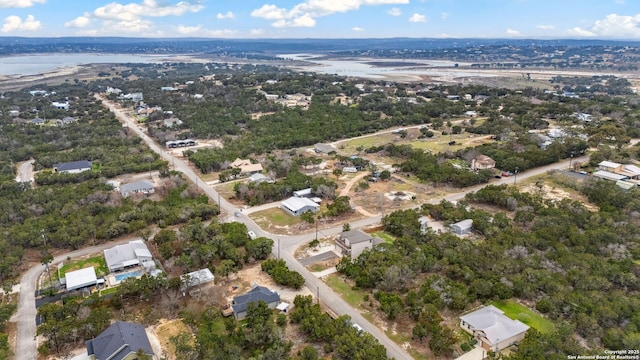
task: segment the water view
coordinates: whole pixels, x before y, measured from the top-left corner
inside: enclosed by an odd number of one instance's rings
[[[57,69],[72,66],[97,63],[143,63],[162,62],[167,56],[157,57],[159,56],[123,54],[47,54],[45,55],[27,55],[0,57],[0,75],[31,75],[48,72]]]

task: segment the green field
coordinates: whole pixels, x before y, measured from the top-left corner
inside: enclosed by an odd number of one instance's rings
[[[396,239],[394,236],[387,233],[383,231],[379,231],[377,232],[371,233],[370,235],[374,237],[377,237],[385,241],[386,243],[390,244],[394,243]]]
[[[89,267],[93,266],[95,269],[97,277],[103,276],[109,273],[105,260],[103,255],[98,255],[86,259],[82,259],[66,263],[60,268],[59,275],[60,277],[64,277],[67,272],[72,271],[78,270]],[[55,272],[54,267],[51,271]]]
[[[510,300],[506,301],[493,301],[491,304],[503,311],[507,317],[516,320],[518,320],[533,328],[534,328],[542,333],[549,333],[554,329],[554,325],[551,321],[536,313],[527,307]]]
[[[348,284],[341,279],[339,274],[332,274],[326,277],[326,281],[327,285],[340,295],[343,299],[353,307],[359,309],[363,307],[361,305],[364,301],[364,296],[368,294],[366,291],[360,290],[355,290]]]
[[[272,228],[273,226],[280,227],[289,226],[293,226],[301,223],[302,221],[300,217],[291,216],[278,207],[264,210],[253,213],[249,215],[254,221],[263,228]]]

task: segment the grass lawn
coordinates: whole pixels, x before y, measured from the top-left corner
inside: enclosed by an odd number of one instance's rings
[[[109,273],[103,254],[95,256],[89,258],[72,261],[65,263],[59,271],[60,277],[64,277],[67,272],[81,269],[93,266],[96,271],[96,275],[99,277],[103,276]],[[51,271],[56,274],[55,268]]]
[[[399,138],[398,136],[390,133],[383,133],[385,134],[374,135],[352,140],[349,140],[339,144],[338,147],[341,152],[349,154],[353,154],[357,152],[356,148],[360,147],[367,148],[374,146],[378,146],[387,144],[393,142],[394,138]]]
[[[396,239],[394,236],[387,233],[383,231],[379,231],[369,234],[372,235],[374,237],[378,237],[385,241],[386,243],[393,244]]]
[[[554,329],[554,325],[551,321],[536,313],[527,307],[510,300],[506,301],[493,301],[491,304],[495,306],[504,312],[506,316],[512,319],[516,319],[537,330],[543,333],[549,333]]]
[[[117,291],[117,287],[112,287],[102,290],[100,290],[100,296],[105,296],[109,294],[115,293]]]
[[[253,213],[249,215],[255,221],[262,227],[267,227],[267,229],[270,225],[277,226],[291,226],[296,225],[302,222],[301,218],[292,216],[286,213],[278,207],[264,210]]]
[[[355,290],[348,284],[341,279],[339,275],[335,274],[332,274],[326,277],[326,284],[330,287],[336,292],[348,303],[353,307],[358,309],[362,308],[361,304],[364,303],[364,296],[368,294],[366,291],[360,290]]]

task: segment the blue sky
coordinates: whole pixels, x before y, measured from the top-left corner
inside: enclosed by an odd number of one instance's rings
[[[181,37],[242,38],[364,38],[419,37],[530,38],[587,38],[640,40],[640,0],[182,0],[0,0],[0,36],[27,36],[31,37],[76,36]]]

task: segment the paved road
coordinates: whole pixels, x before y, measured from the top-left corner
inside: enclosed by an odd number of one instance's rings
[[[13,316],[11,321],[17,321],[18,326],[17,335],[17,342],[15,351],[16,359],[37,359],[36,345],[34,341],[36,334],[36,322],[35,322],[37,311],[35,307],[35,297],[36,283],[39,277],[45,270],[45,266],[40,264],[33,267],[26,272],[23,276],[20,283],[20,292],[17,312]],[[74,258],[88,255],[99,252],[119,244],[126,243],[132,239],[123,239],[118,241],[110,242],[91,247],[78,250],[57,256],[53,260],[52,265],[66,260],[69,257]]]
[[[241,215],[235,220],[243,223],[259,236],[265,236],[276,240],[277,245],[273,250],[275,256],[283,257],[290,269],[297,271],[305,278],[307,287],[317,294],[322,302],[334,312],[339,315],[347,314],[366,331],[373,335],[387,350],[388,357],[399,359],[413,359],[404,349],[390,339],[378,328],[370,323],[320,280],[318,279],[293,257],[293,253],[301,245],[315,239],[315,232],[292,236],[273,235],[264,231],[246,215]],[[36,359],[36,349],[33,340],[36,334],[35,318],[36,314],[34,293],[37,279],[44,270],[44,265],[37,265],[27,271],[21,281],[21,288],[18,311],[13,318],[18,320],[18,334],[16,354],[20,354],[20,358],[29,359]],[[219,203],[221,210],[229,214],[234,214],[239,210],[223,198],[212,188],[205,183],[184,161],[169,154],[142,131],[134,121],[115,105],[96,95],[124,124],[130,128],[154,151],[174,165],[176,170],[180,171],[215,202]],[[568,168],[569,160],[524,172],[514,177],[503,178],[491,183],[496,184],[511,183],[517,179],[521,180],[544,173],[549,170]],[[101,251],[120,243],[127,243],[128,239],[83,249],[58,256],[54,259],[54,263],[70,257],[78,257]],[[460,200],[468,193],[483,188],[486,184],[466,189],[458,193],[432,199],[429,203],[437,203],[444,199],[451,201]],[[366,227],[380,222],[382,216],[378,215],[351,223],[352,228]],[[342,224],[318,231],[320,237],[334,236],[342,231]],[[585,161],[588,156],[572,159],[578,161]]]

